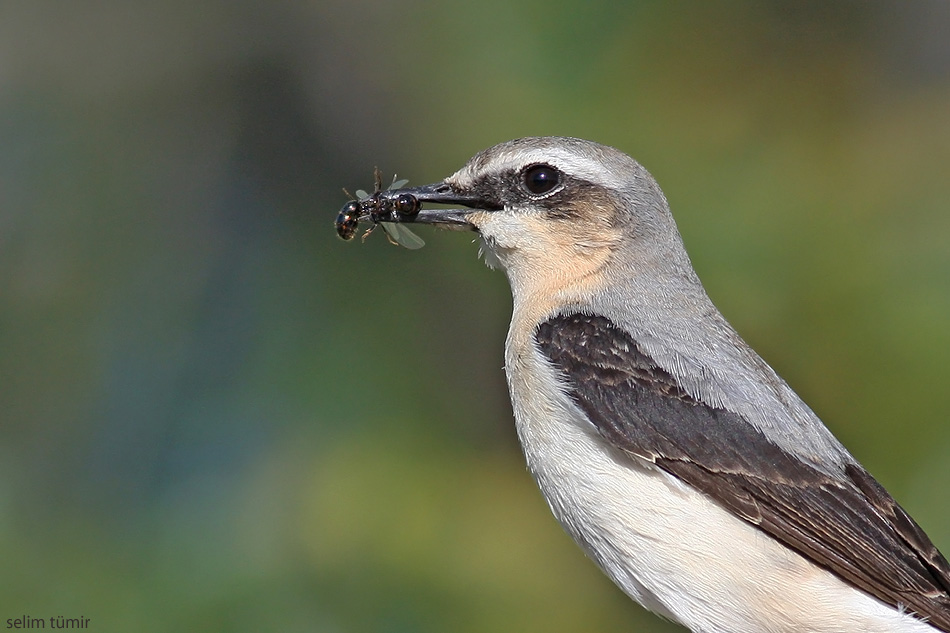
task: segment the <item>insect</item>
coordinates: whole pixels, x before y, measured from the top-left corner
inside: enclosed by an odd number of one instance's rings
[[[345,204],[343,208],[338,215],[335,223],[338,235],[345,240],[352,240],[357,231],[359,219],[362,213],[362,208],[359,202],[355,200],[351,200]]]
[[[371,195],[361,189],[356,191],[356,199],[348,201],[338,214],[335,224],[338,235],[345,240],[353,240],[358,230],[359,221],[368,220],[373,224],[363,235],[364,240],[377,226],[381,225],[390,242],[411,249],[417,249],[424,246],[424,241],[400,222],[404,219],[412,219],[419,211],[422,205],[415,196],[406,193],[400,194],[393,198],[388,192],[402,188],[407,184],[407,180],[395,180],[385,191],[381,187],[381,174],[377,168],[374,173],[374,191]]]

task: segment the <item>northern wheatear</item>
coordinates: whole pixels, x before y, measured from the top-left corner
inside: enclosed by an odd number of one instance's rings
[[[372,204],[388,213],[398,200],[412,213],[390,219],[474,229],[480,235],[485,262],[506,272],[513,292],[513,314],[505,350],[505,367],[519,436],[530,469],[558,521],[618,586],[643,606],[700,633],[950,632],[950,565],[920,528],[834,437],[810,409],[738,335],[710,301],[690,263],[663,193],[642,165],[615,149],[580,139],[547,137],[509,141],[475,155],[462,169],[438,184],[379,193]],[[429,203],[460,205],[465,209],[429,209]]]

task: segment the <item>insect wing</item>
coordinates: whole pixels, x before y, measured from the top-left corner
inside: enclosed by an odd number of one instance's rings
[[[422,248],[425,244],[424,240],[409,229],[401,224],[397,223],[381,222],[380,224],[391,241],[408,249],[413,250]]]

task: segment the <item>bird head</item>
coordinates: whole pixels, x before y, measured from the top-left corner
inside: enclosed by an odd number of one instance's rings
[[[505,269],[517,301],[519,294],[545,292],[590,294],[606,284],[617,283],[616,275],[636,275],[638,270],[681,270],[692,272],[665,198],[651,175],[638,162],[616,149],[585,140],[562,137],[528,137],[499,144],[476,154],[461,169],[441,182],[420,187],[395,190],[389,195],[408,193],[418,199],[422,210],[409,221],[477,231],[482,239],[482,252],[488,265]],[[464,206],[450,209],[430,208],[434,204]]]

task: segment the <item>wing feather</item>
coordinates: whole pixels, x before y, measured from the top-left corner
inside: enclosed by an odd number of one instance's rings
[[[950,565],[921,529],[871,475],[855,463],[841,464],[840,478],[823,472],[772,443],[760,430],[733,412],[711,406],[688,395],[672,376],[641,350],[630,335],[603,317],[575,314],[554,317],[539,326],[536,337],[540,350],[566,376],[571,396],[607,441],[621,450],[646,458],[711,497],[726,508],[792,549],[887,604],[916,613],[938,629],[950,633]]]

